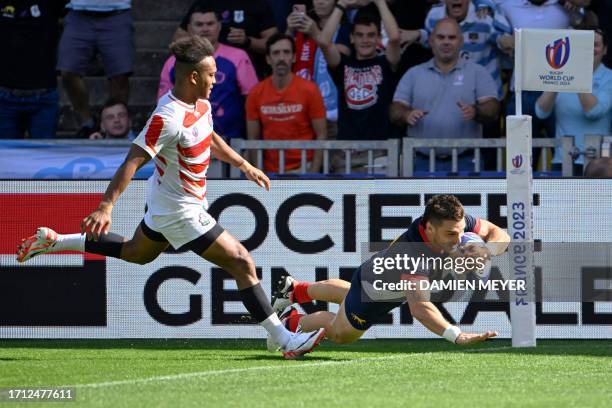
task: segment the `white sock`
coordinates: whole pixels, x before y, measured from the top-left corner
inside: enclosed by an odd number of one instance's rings
[[[86,235],[78,233],[76,234],[58,234],[57,242],[53,248],[54,251],[60,251],[71,250],[83,252],[85,251],[85,243]]]
[[[279,319],[277,315],[273,313],[260,323],[264,328],[280,346],[284,348],[288,343],[291,339],[292,333],[286,329]]]

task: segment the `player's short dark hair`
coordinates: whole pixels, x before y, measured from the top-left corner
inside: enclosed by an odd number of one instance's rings
[[[177,62],[189,65],[195,66],[205,58],[214,55],[214,48],[207,39],[197,36],[190,36],[177,40],[170,44],[170,51],[175,57]]]
[[[273,45],[280,41],[284,40],[288,40],[291,45],[292,51],[295,55],[295,41],[293,37],[285,33],[275,33],[267,39],[265,46],[266,48],[266,55],[270,55],[270,50]]]
[[[382,33],[381,32],[381,19],[380,15],[376,12],[372,10],[366,9],[360,9],[355,16],[352,26],[351,31],[353,33],[357,25],[364,25],[366,26],[375,25],[378,34]]]
[[[427,202],[424,214],[422,220],[422,226],[429,222],[435,225],[438,225],[446,220],[459,221],[463,219],[465,215],[463,206],[462,205],[458,198],[453,195],[437,195],[433,197]]]

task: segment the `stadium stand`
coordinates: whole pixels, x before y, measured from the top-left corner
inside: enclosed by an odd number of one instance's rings
[[[132,120],[133,128],[137,130],[143,127],[148,115],[156,103],[156,94],[159,75],[164,62],[168,56],[168,47],[178,23],[192,2],[188,0],[170,0],[162,2],[151,0],[140,0],[133,3],[132,12],[134,23],[134,43],[135,47],[134,72],[130,80],[130,94],[128,104],[133,115]],[[90,92],[90,103],[95,112],[99,112],[102,106],[108,97],[108,86],[101,62],[97,60],[89,71],[85,79]],[[58,133],[59,138],[69,137],[78,130],[76,117],[71,108],[66,93],[61,88],[61,109]]]

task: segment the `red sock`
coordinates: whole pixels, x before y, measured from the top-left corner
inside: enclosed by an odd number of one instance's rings
[[[285,321],[285,326],[288,330],[292,332],[296,332],[300,319],[305,315],[297,313],[297,310],[296,313],[292,313]]]
[[[312,302],[313,299],[308,295],[307,290],[311,283],[309,282],[299,282],[294,284],[292,296],[292,301],[296,302],[300,304]]]

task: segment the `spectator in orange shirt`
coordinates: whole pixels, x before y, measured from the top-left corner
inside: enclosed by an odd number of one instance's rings
[[[247,117],[247,134],[249,139],[278,140],[323,140],[327,138],[326,123],[326,112],[323,100],[317,85],[313,82],[300,78],[292,73],[292,66],[295,61],[295,43],[291,36],[284,34],[275,34],[266,41],[266,59],[272,70],[272,75],[256,85],[248,96],[246,105]],[[268,172],[279,172],[279,153],[275,150],[265,150],[264,155],[264,169]],[[301,150],[285,150],[285,171],[299,169],[301,165]],[[308,172],[319,172],[322,164],[322,151],[307,151],[307,158],[310,163]]]

